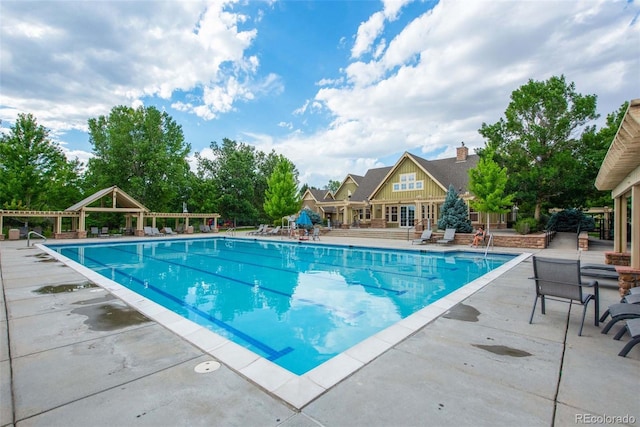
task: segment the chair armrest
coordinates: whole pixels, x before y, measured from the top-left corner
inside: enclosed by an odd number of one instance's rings
[[[593,281],[589,282],[591,284],[587,284],[583,282],[581,283],[568,282],[560,281],[556,281],[545,279],[540,279],[536,277],[531,277],[531,279],[536,280],[541,280],[548,283],[563,285],[572,286],[576,286],[587,287],[597,285],[597,281]]]

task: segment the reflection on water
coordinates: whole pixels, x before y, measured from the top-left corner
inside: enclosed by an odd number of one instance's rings
[[[62,254],[203,326],[240,344],[297,374],[303,373],[508,261],[513,256],[501,255],[486,259],[470,253],[427,253],[267,241],[220,239],[194,239],[186,241],[155,241],[151,242],[52,247]]]

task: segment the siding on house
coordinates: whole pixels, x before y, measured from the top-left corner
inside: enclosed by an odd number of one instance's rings
[[[393,166],[371,169],[363,176],[348,174],[332,199],[315,199],[318,210],[324,212],[325,217],[331,217],[334,223],[383,227],[406,227],[423,226],[429,222],[437,224],[440,208],[451,184],[467,204],[474,198],[468,191],[468,171],[477,166],[479,159],[478,155],[469,155],[467,147],[462,144],[457,150],[456,157],[436,160],[427,160],[407,152],[403,154]],[[472,212],[471,217],[474,223],[486,222],[486,216]],[[491,222],[501,222],[504,216],[492,215]]]

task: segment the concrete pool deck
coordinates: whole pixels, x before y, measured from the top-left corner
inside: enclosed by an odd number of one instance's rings
[[[149,320],[100,288],[85,286],[86,278],[23,241],[0,241],[0,265],[2,288],[0,318],[0,426],[81,426],[178,425],[305,426],[526,425],[613,424],[640,425],[640,345],[633,349],[625,359],[616,355],[629,337],[617,342],[612,339],[619,326],[604,336],[593,323],[593,304],[589,307],[582,338],[577,336],[582,307],[565,304],[549,300],[545,317],[537,310],[532,326],[527,323],[535,295],[530,259],[510,269],[331,388],[298,409],[223,364],[220,369],[198,374],[193,368],[215,358],[154,321]],[[533,252],[560,258],[579,258],[585,263],[604,263],[603,250],[576,251],[575,238],[557,237],[549,249]],[[419,249],[408,241],[335,238],[322,235],[322,243]],[[620,298],[612,282],[600,281],[601,312]],[[72,292],[35,293],[46,285],[53,290],[76,289]],[[498,252],[515,252],[497,247]]]

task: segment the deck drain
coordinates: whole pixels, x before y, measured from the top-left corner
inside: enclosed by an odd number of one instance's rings
[[[200,363],[194,369],[196,373],[208,373],[213,372],[219,369],[221,365],[219,362],[215,361],[208,361]]]

